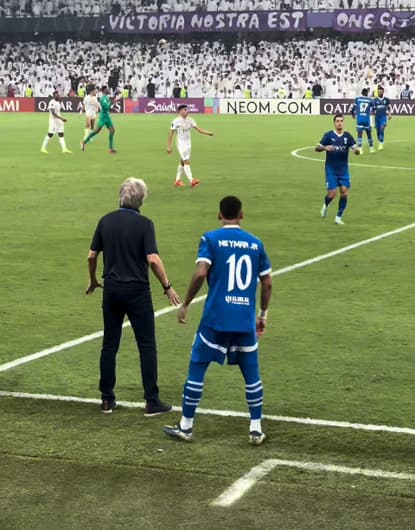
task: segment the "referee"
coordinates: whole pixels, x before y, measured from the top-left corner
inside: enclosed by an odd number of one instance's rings
[[[104,282],[102,307],[103,311],[104,331],[100,362],[100,379],[99,386],[102,401],[101,408],[103,413],[111,413],[116,406],[114,389],[116,381],[116,355],[119,348],[124,318],[127,314],[134,332],[140,356],[141,373],[146,403],[145,416],[154,416],[171,410],[171,405],[162,402],[159,398],[159,389],[157,383],[157,354],[154,315],[148,273],[149,266],[161,284],[170,304],[178,305],[180,300],[169,281],[162,261],[158,253],[153,222],[141,214],[139,209],[147,195],[147,186],[142,179],[128,178],[121,186],[119,194],[119,209],[104,216],[99,221],[93,237],[88,257],[88,263],[90,282],[85,294],[92,294],[97,287],[102,287],[96,276],[98,253],[103,252],[104,269],[103,274]]]

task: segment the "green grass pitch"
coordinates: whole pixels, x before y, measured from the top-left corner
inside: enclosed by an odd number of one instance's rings
[[[198,124],[215,132],[213,139],[193,133],[193,175],[202,182],[196,189],[173,188],[178,156],[165,154],[170,116],[115,116],[117,156],[109,156],[107,134],[104,130],[82,153],[78,146],[84,123],[81,115],[67,115],[66,138],[73,155],[62,155],[56,138],[50,142],[48,157],[38,152],[47,126],[47,115],[1,115],[0,224],[0,364],[101,329],[100,293],[85,297],[87,278],[86,256],[97,218],[116,207],[120,182],[129,175],[146,179],[150,193],[142,211],[156,223],[160,252],[173,285],[182,296],[191,278],[199,236],[217,226],[217,203],[225,194],[236,194],[244,201],[244,227],[263,239],[275,270],[414,222],[415,164],[412,118],[394,118],[386,131],[385,151],[352,158],[352,188],[344,226],[334,226],[335,205],[325,221],[318,216],[324,194],[323,157],[309,149],[298,154],[321,161],[294,158],[292,150],[315,145],[331,126],[331,117],[199,116]],[[415,517],[414,482],[277,468],[228,509],[209,505],[229,485],[266,459],[273,458],[415,473],[415,436],[269,421],[263,423],[269,440],[256,449],[247,445],[248,423],[246,418],[199,415],[195,422],[194,444],[182,445],[164,437],[161,425],[175,421],[179,414],[147,420],[139,409],[121,408],[109,417],[102,417],[96,405],[1,397],[0,424],[0,528],[5,529],[248,529],[413,529]],[[415,233],[411,230],[275,278],[267,332],[259,344],[267,414],[304,417],[415,428],[414,314],[413,273]],[[96,398],[100,341],[96,340],[0,373],[0,390]],[[192,306],[187,326],[178,326],[174,312],[157,318],[161,397],[179,406],[192,340],[203,305]],[[246,412],[242,378],[236,368],[211,366],[201,407]],[[131,330],[126,328],[119,356],[117,398],[126,401],[142,401],[138,361]],[[155,309],[165,308],[166,299],[153,281]],[[354,133],[353,120],[346,118],[346,129]]]

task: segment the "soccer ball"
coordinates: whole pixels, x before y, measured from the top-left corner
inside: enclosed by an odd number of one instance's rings
[[[162,38],[162,40],[161,38],[158,42],[158,44],[160,47],[164,47],[167,43],[167,40]]]

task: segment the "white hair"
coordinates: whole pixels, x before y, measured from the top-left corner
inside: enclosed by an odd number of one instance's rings
[[[141,179],[130,177],[123,182],[120,188],[119,196],[120,198],[120,207],[127,208],[138,209],[143,203],[147,196],[147,186],[145,182]]]

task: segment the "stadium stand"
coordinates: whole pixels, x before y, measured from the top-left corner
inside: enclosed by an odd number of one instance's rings
[[[209,12],[224,11],[297,10],[330,11],[335,9],[380,8],[395,10],[415,10],[415,0],[114,0],[96,0],[90,1],[82,0],[6,0],[0,4],[0,17],[54,17],[62,15],[85,16],[92,16],[96,17],[106,14],[128,14],[158,12],[180,12],[201,10]]]
[[[303,97],[306,90],[314,85],[321,85],[323,96],[327,98],[354,97],[366,86],[371,87],[380,82],[385,85],[386,93],[391,98],[399,97],[401,90],[407,82],[414,91],[415,67],[414,49],[415,39],[379,38],[369,42],[336,40],[332,38],[304,40],[298,39],[281,42],[242,42],[230,47],[219,41],[185,43],[173,42],[161,49],[155,44],[108,41],[100,43],[68,39],[64,42],[24,42],[0,44],[0,95],[12,88],[15,96],[24,95],[27,85],[31,85],[34,96],[49,96],[55,87],[64,95],[77,94],[79,84],[91,82],[101,85],[109,83],[114,92],[122,89],[125,84],[131,85],[131,96],[138,97],[147,95],[147,85],[150,79],[155,84],[156,97],[172,97],[174,88],[187,86],[188,97],[243,97],[244,90],[250,85],[253,97]]]

